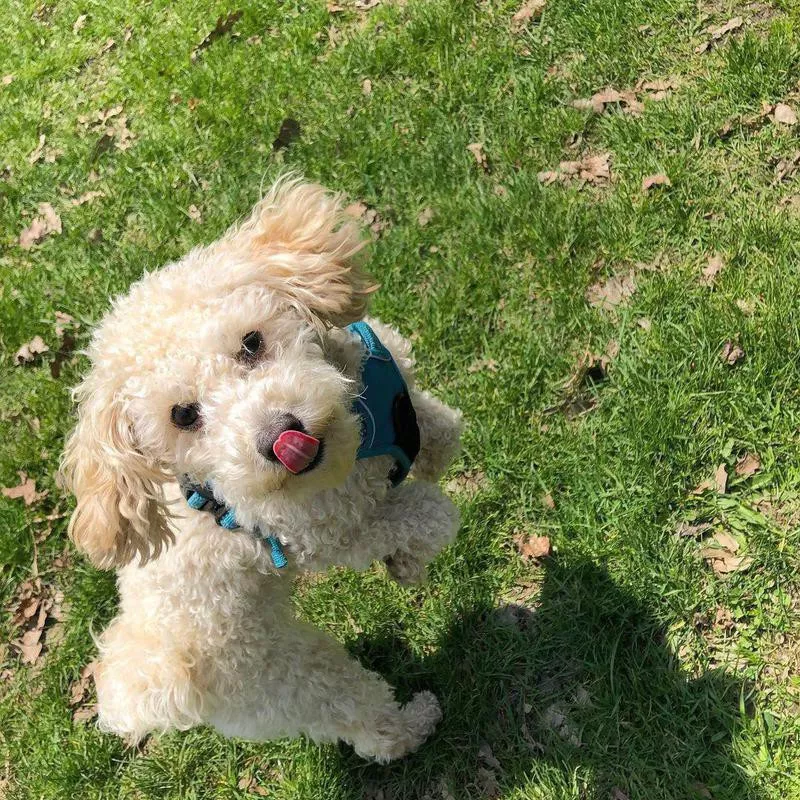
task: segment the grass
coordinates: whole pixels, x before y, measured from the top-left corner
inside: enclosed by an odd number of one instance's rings
[[[242,19],[191,61],[192,51],[230,6],[189,2],[37,4],[7,0],[0,21],[0,72],[14,77],[0,88],[0,143],[9,170],[0,181],[0,485],[15,486],[21,469],[49,494],[31,507],[0,496],[0,637],[9,640],[14,592],[34,572],[63,595],[64,620],[46,632],[44,653],[34,666],[21,665],[14,647],[0,648],[0,794],[10,798],[241,798],[258,788],[274,798],[453,798],[762,800],[800,797],[800,598],[795,571],[800,555],[800,437],[798,217],[794,176],[776,182],[776,164],[798,150],[797,129],[762,119],[718,135],[726,119],[759,115],[762,102],[800,101],[800,11],[795,4],[678,0],[548,0],[541,19],[515,31],[513,2],[410,1],[331,13],[321,1],[242,3]],[[113,295],[140,275],[213,238],[249,209],[264,185],[289,167],[365,202],[387,223],[374,248],[374,272],[383,285],[373,310],[415,336],[421,382],[464,411],[469,423],[454,490],[465,517],[460,539],[434,566],[428,587],[403,591],[378,574],[335,571],[299,588],[298,611],[330,631],[407,696],[420,686],[435,690],[446,712],[438,732],[418,754],[387,768],[364,764],[346,748],[290,741],[257,744],[224,740],[208,729],[165,735],[132,750],[71,717],[69,688],[93,653],[92,636],[115,611],[114,577],[93,570],[66,546],[65,519],[41,520],[68,507],[53,479],[71,417],[69,390],[86,364],[69,353],[54,378],[56,310],[79,320],[79,347]],[[707,523],[734,535],[753,565],[726,577],[716,575],[698,554],[703,543],[673,534],[680,522]],[[678,85],[636,117],[611,107],[600,117],[570,106],[573,99],[671,76]],[[541,185],[536,174],[588,153],[611,152],[612,183],[604,186]],[[79,118],[122,104],[134,140],[121,150]],[[637,291],[610,311],[587,303],[587,287],[632,270]],[[63,232],[26,251],[16,241],[44,201],[61,213]],[[519,531],[550,537],[554,553],[541,564],[523,562],[513,546]],[[564,388],[585,352],[602,353],[612,340],[619,346],[607,369]],[[694,52],[708,28],[739,14],[745,24],[705,53]],[[14,366],[14,352],[38,333],[51,349],[31,365]],[[726,494],[691,492],[723,462],[732,476]],[[285,117],[299,121],[301,134],[287,149],[272,150]],[[733,465],[746,451],[761,456],[760,472],[736,478]],[[739,342],[747,356],[731,367],[718,356],[726,340]],[[715,252],[726,264],[710,287],[700,273]],[[663,171],[673,185],[642,192],[642,177]],[[58,157],[28,163],[42,133]],[[483,171],[466,145],[481,142],[491,171]],[[105,195],[75,207],[69,200],[91,189]],[[435,214],[423,227],[417,217],[427,207]]]

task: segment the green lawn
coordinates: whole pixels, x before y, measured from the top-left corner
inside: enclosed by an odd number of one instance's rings
[[[800,436],[800,318],[795,310],[800,288],[800,128],[777,102],[800,112],[800,8],[794,1],[745,3],[717,0],[548,0],[540,16],[514,22],[520,3],[425,0],[362,2],[147,3],[3,0],[0,27],[0,487],[15,487],[23,470],[46,495],[31,503],[0,496],[0,641],[17,640],[37,619],[15,627],[19,587],[37,575],[51,606],[36,663],[22,664],[16,647],[0,645],[0,796],[11,798],[281,798],[614,800],[800,798]],[[53,479],[71,415],[70,391],[86,364],[77,353],[116,292],[200,242],[210,242],[254,203],[264,187],[289,168],[365,203],[376,228],[373,269],[382,286],[373,311],[414,336],[421,382],[464,410],[469,426],[448,486],[464,512],[460,538],[435,564],[429,586],[403,591],[380,573],[333,572],[298,588],[298,611],[330,631],[407,696],[422,686],[438,693],[446,717],[418,754],[386,768],[365,764],[347,748],[291,740],[258,744],[224,740],[207,729],[149,739],[136,750],[72,717],[71,688],[93,653],[92,637],[115,613],[114,576],[93,570],[66,543],[66,501]],[[63,227],[26,250],[18,243],[44,203],[51,204]],[[608,88],[637,91],[597,113],[571,104]],[[553,553],[537,562],[520,556],[517,542],[532,535],[549,537]],[[736,551],[723,575],[701,554],[715,538]],[[241,8],[242,16],[191,58],[218,18]],[[50,349],[18,367],[14,354],[38,334]],[[698,490],[723,464],[729,475],[726,491]],[[299,138],[272,147],[286,118],[299,122]],[[749,452],[761,461],[754,474],[736,475],[736,463]],[[657,173],[672,183],[643,190],[642,179]],[[56,311],[79,323],[56,333]],[[742,19],[699,52],[725,22]]]

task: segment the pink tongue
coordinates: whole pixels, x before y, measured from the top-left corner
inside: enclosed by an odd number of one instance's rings
[[[318,439],[303,432],[294,430],[287,430],[280,435],[273,446],[273,452],[277,459],[292,473],[296,474],[308,467],[315,458],[319,450],[320,443]]]

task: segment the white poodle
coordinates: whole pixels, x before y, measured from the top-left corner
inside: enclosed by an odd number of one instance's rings
[[[358,225],[342,213],[340,200],[318,186],[286,179],[275,186],[243,225],[135,284],[101,322],[90,345],[91,370],[76,392],[80,415],[63,457],[63,475],[78,499],[69,532],[77,545],[100,567],[117,567],[122,610],[99,639],[101,659],[96,677],[101,727],[135,742],[149,732],[211,724],[226,735],[258,739],[304,734],[316,741],[346,740],[361,756],[386,762],[411,752],[428,737],[442,715],[434,694],[422,691],[401,708],[384,679],[362,668],[333,638],[296,619],[290,598],[294,576],[338,564],[362,570],[382,558],[395,579],[407,583],[423,578],[425,564],[456,536],[458,512],[435,483],[459,449],[461,414],[414,387],[410,345],[397,331],[374,320],[360,323],[374,285],[361,269],[364,242]]]

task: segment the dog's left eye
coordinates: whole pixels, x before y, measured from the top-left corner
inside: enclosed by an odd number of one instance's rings
[[[199,406],[195,403],[185,405],[176,405],[171,408],[171,421],[177,427],[182,429],[193,430],[199,427]]]
[[[239,354],[240,359],[246,361],[253,361],[260,353],[263,347],[263,335],[258,331],[251,331],[244,335],[241,342],[241,348]]]

